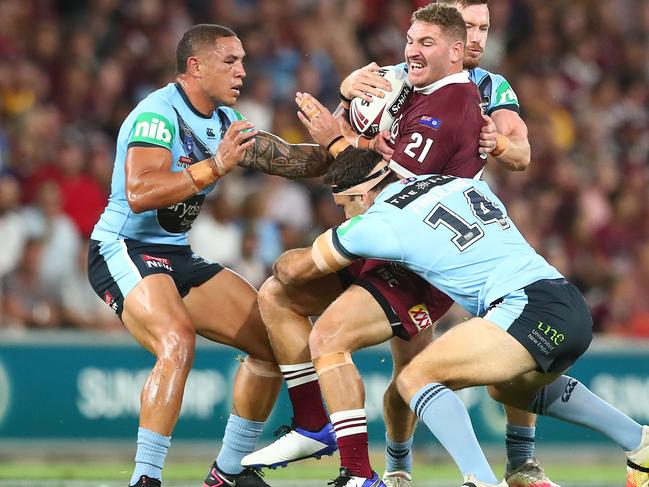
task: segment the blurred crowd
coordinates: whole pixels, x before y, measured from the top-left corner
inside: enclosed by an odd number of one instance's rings
[[[1,0],[0,9],[0,328],[72,328],[122,330],[121,324],[88,286],[85,270],[88,238],[108,196],[114,155],[114,142],[121,122],[136,103],[153,90],[173,80],[175,47],[182,33],[194,23],[211,22],[229,26],[239,34],[247,54],[245,62],[247,76],[238,109],[260,129],[272,131],[292,143],[310,141],[296,117],[295,90],[310,92],[334,109],[341,78],[372,60],[381,65],[400,63],[411,12],[426,1],[377,0]],[[643,291],[649,287],[649,43],[649,2],[638,0],[490,0],[491,26],[483,67],[505,75],[517,93],[530,134],[532,164],[526,172],[508,173],[491,160],[485,178],[508,205],[512,218],[533,246],[582,289],[592,307],[597,332],[649,337],[649,301]],[[306,244],[323,229],[339,222],[342,216],[319,181],[290,181],[253,172],[235,171],[207,201],[190,234],[196,253],[234,268],[257,287],[268,277],[270,265],[282,250]]]

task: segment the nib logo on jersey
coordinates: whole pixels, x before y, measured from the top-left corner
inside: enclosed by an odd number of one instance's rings
[[[131,141],[162,143],[167,146],[171,144],[175,130],[174,127],[169,120],[162,116],[154,113],[150,113],[146,112],[139,115],[136,120]]]
[[[161,268],[171,272],[173,268],[169,259],[160,257],[151,256],[147,254],[141,254],[140,256],[147,266],[147,267],[155,269]]]

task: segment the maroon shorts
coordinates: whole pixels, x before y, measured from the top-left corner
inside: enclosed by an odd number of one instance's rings
[[[338,274],[345,289],[353,284],[360,286],[367,290],[376,300],[380,304],[392,326],[394,335],[407,340],[421,331],[429,327],[449,310],[454,302],[448,296],[432,286],[418,275],[394,263],[377,260],[358,260],[342,270]]]

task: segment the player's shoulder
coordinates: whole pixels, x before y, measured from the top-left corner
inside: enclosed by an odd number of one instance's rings
[[[504,108],[510,109],[517,112],[519,111],[519,104],[518,99],[513,89],[508,81],[503,75],[489,71],[479,67],[469,70],[470,79],[477,85],[481,98],[487,103],[487,112],[491,113],[497,109]]]
[[[173,112],[174,99],[177,95],[174,85],[171,83],[150,93],[137,104],[133,110],[134,112],[153,111],[158,110],[165,113]]]

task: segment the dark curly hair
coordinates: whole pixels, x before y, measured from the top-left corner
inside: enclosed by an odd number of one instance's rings
[[[340,153],[328,169],[328,171],[324,178],[325,184],[336,186],[340,188],[349,188],[361,182],[369,175],[372,170],[382,159],[381,154],[372,150],[355,148],[350,146]],[[381,189],[391,182],[398,180],[397,176],[393,174],[386,177],[378,183],[375,189]]]

